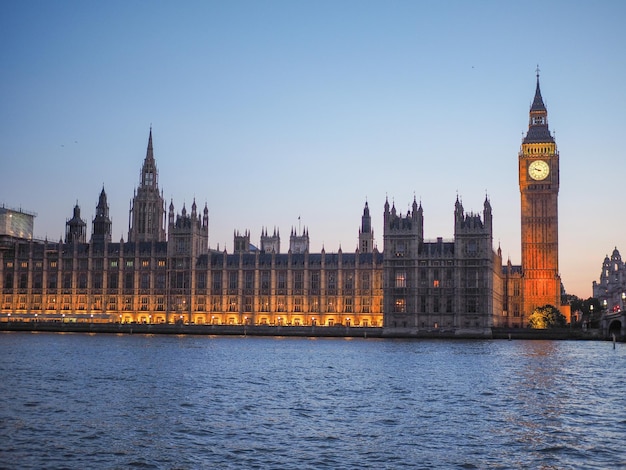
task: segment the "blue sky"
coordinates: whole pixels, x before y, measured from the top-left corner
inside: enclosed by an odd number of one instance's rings
[[[258,243],[261,227],[278,228],[286,248],[291,227],[308,227],[312,251],[354,251],[364,203],[368,200],[377,244],[382,249],[382,212],[386,196],[404,214],[415,196],[423,203],[426,238],[453,238],[453,208],[458,193],[466,211],[480,212],[487,192],[494,213],[494,248],[501,244],[504,257],[520,264],[520,225],[517,157],[535,87],[535,68],[539,63],[542,92],[561,157],[561,189],[559,199],[560,272],[567,291],[583,297],[591,296],[591,282],[599,277],[602,260],[617,246],[626,257],[626,219],[624,215],[624,133],[626,129],[626,3],[618,1],[503,2],[499,1],[234,1],[214,2],[106,1],[3,1],[0,10],[0,204],[36,212],[35,236],[58,240],[77,200],[89,230],[102,185],[108,193],[114,240],[127,239],[129,203],[136,187],[151,125],[160,184],[168,204],[172,198],[177,213],[195,199],[202,208],[206,202],[210,213],[209,245],[232,250],[233,230],[250,230],[253,243]]]

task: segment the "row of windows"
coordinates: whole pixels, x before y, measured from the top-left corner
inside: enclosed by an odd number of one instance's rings
[[[424,313],[428,311],[435,313],[453,313],[454,309],[454,298],[452,297],[441,298],[437,297],[432,297],[429,306],[428,304],[426,296],[420,296],[418,302],[418,313]],[[469,313],[477,313],[480,303],[480,298],[470,297],[465,299],[465,310]],[[393,310],[396,313],[407,313],[407,299],[403,297],[397,297],[394,299]]]
[[[449,269],[444,270],[434,269],[430,277],[426,269],[420,267],[419,271],[418,284],[421,287],[426,287],[429,285],[434,288],[445,287],[454,287],[453,270]],[[479,282],[479,273],[477,269],[467,269],[463,271],[462,283],[464,287],[473,288],[486,284]],[[410,284],[407,280],[407,272],[403,270],[395,272],[394,288],[403,288],[410,287]],[[443,273],[443,279],[441,276]]]
[[[64,259],[62,263],[64,270],[72,270],[74,267],[73,259]],[[88,259],[79,259],[77,266],[79,270],[88,270]],[[93,259],[93,269],[100,270],[103,268],[103,259]],[[143,259],[145,260],[140,260],[139,265],[142,268],[151,268],[151,260]],[[58,260],[51,260],[47,262],[50,269],[58,269]],[[128,268],[132,268],[136,265],[134,259],[126,259],[124,265]],[[115,259],[108,262],[109,268],[119,268],[119,260]],[[165,268],[167,264],[165,259],[160,259],[156,261],[156,267],[161,268]],[[43,269],[43,262],[38,260],[32,262],[35,269]],[[30,266],[28,261],[21,261],[17,264],[21,269],[26,269]],[[13,269],[16,264],[12,261],[8,261],[4,263],[6,269]]]
[[[339,299],[332,297],[320,300],[316,297],[310,298],[294,297],[291,306],[286,297],[278,297],[273,299],[268,297],[260,297],[255,306],[255,297],[247,296],[241,298],[232,296],[223,298],[219,296],[210,298],[211,312],[238,312],[240,308],[240,302],[244,312],[253,312],[255,309],[260,312],[287,312],[290,306],[293,312],[332,312],[355,313],[358,307],[359,313],[371,313],[373,308],[380,312],[381,308],[379,299],[374,306],[371,297],[361,298],[357,305],[354,298],[345,298]],[[68,295],[62,296],[51,295],[47,296],[36,295],[32,296],[31,302],[27,302],[27,296],[21,295],[17,299],[17,309],[24,311],[27,307],[31,310],[42,310],[42,306],[46,306],[45,310],[85,310],[89,304],[88,297],[83,295],[73,297]],[[94,296],[91,307],[94,310],[102,310],[105,305],[108,310],[117,310],[118,302],[118,296]],[[169,308],[182,311],[187,311],[187,300],[182,297],[174,297]],[[123,310],[130,311],[135,310],[134,297],[125,295],[122,299]],[[151,311],[150,298],[142,295],[139,299],[139,311]],[[153,301],[153,309],[159,311],[165,310],[165,297],[157,296]],[[201,296],[197,298],[194,311],[206,311],[207,302],[205,297]],[[10,311],[13,307],[13,297],[8,295],[4,297],[3,308]]]
[[[46,289],[56,289],[60,287],[66,289],[76,288],[81,289],[91,288],[100,289],[104,287],[103,279],[106,277],[101,273],[94,273],[91,277],[91,286],[88,281],[88,272],[78,272],[74,282],[74,273],[61,274],[59,286],[59,277],[56,273],[48,274],[46,284]],[[120,283],[120,275],[116,272],[107,275],[107,288],[116,289],[121,286],[126,289],[133,289],[135,285],[135,273],[123,273]],[[189,272],[174,272],[171,277],[171,288],[184,289],[191,287],[191,277]],[[221,273],[213,274],[212,292],[217,294],[221,292],[223,286]],[[237,272],[230,272],[227,286],[229,290],[237,290],[239,285],[239,276]],[[144,289],[151,288],[151,274],[145,273],[138,276],[139,288]],[[163,273],[154,275],[154,289],[166,289],[166,275]],[[28,273],[22,273],[17,276],[17,289],[28,289],[29,277]],[[302,273],[297,273],[293,281],[293,291],[304,291],[304,284]],[[198,273],[196,281],[196,289],[203,290],[207,288],[206,273]],[[320,292],[320,286],[319,275],[312,275],[309,284],[311,292]],[[13,289],[15,279],[12,272],[4,275],[4,288],[8,290]],[[33,274],[32,288],[43,289],[43,276],[39,273]],[[253,273],[246,273],[244,280],[244,288],[248,290],[254,289],[254,278]],[[286,276],[278,274],[276,285],[277,290],[287,290]],[[343,292],[354,291],[354,280],[350,278],[343,281]],[[332,278],[328,278],[326,285],[327,292],[337,291],[337,282]],[[368,272],[363,278],[359,287],[363,290],[369,290],[371,286]],[[269,278],[264,276],[261,282],[260,290],[269,292],[271,285]]]

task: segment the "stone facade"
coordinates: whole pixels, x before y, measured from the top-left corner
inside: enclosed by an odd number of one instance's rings
[[[234,232],[234,253],[209,249],[209,221],[207,205],[200,214],[194,200],[189,214],[185,206],[176,214],[172,200],[166,217],[164,198],[158,184],[151,129],[139,184],[130,205],[128,239],[113,244],[106,193],[102,187],[96,210],[90,242],[86,242],[86,225],[76,204],[72,219],[67,221],[66,240],[55,243],[24,237],[3,235],[0,244],[0,312],[4,318],[36,319],[162,323],[231,324],[384,326],[389,329],[418,330],[487,331],[493,326],[523,327],[534,307],[550,304],[560,307],[561,284],[558,269],[558,217],[559,155],[547,125],[547,112],[542,99],[538,81],[530,113],[529,128],[518,155],[522,232],[522,266],[503,265],[500,248],[494,251],[491,202],[485,197],[482,214],[465,213],[458,197],[454,205],[454,239],[424,240],[423,208],[415,199],[406,215],[398,214],[394,205],[384,204],[383,219],[384,252],[376,248],[369,207],[366,201],[358,234],[358,249],[353,253],[310,253],[308,228],[291,229],[288,253],[280,253],[280,230],[262,228],[259,249],[250,243],[250,231]],[[598,288],[606,289],[604,280]]]

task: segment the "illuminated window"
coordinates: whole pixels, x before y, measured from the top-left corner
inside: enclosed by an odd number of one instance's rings
[[[395,299],[394,308],[394,312],[401,313],[405,313],[406,311],[406,300],[403,298],[397,298]]]
[[[395,287],[398,288],[406,288],[406,272],[402,271],[398,271],[400,272],[396,272],[395,279]]]

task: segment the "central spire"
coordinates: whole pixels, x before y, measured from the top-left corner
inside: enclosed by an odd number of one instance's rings
[[[146,160],[154,160],[153,152],[152,135],[152,127],[150,126],[149,136],[148,147],[147,146]]]

